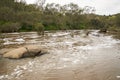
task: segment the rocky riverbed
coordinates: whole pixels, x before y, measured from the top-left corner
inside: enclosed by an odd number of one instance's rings
[[[46,31],[44,36],[40,36],[35,32],[31,32],[11,33],[3,34],[4,38],[2,39],[4,47],[0,50],[0,54],[3,54],[9,51],[22,46],[27,45],[38,45],[43,47],[46,48],[49,53],[41,56],[38,56],[30,58],[14,59],[0,58],[0,80],[119,80],[120,78],[120,40],[114,39],[113,39],[111,35],[104,34],[98,33],[98,30],[91,30],[89,34],[90,35],[86,35],[86,31],[80,30],[76,30],[72,31],[60,31],[50,32]]]

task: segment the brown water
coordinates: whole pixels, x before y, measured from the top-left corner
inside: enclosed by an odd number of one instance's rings
[[[111,37],[113,36],[98,33],[98,31],[92,30],[88,37],[85,35],[86,31],[64,31],[50,32],[46,32],[44,37],[40,36],[38,36],[35,32],[21,33],[12,33],[7,34],[6,38],[2,39],[4,40],[4,45],[6,46],[10,46],[9,49],[11,48],[11,44],[14,48],[17,44],[30,45],[39,45],[43,46],[47,48],[50,54],[48,54],[33,58],[26,58],[17,60],[0,58],[0,80],[120,80],[120,40],[116,40]],[[4,49],[2,50],[7,50],[5,49]]]

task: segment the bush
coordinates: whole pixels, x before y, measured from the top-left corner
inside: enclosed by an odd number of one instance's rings
[[[108,30],[114,32],[120,32],[120,28],[119,28],[115,26],[111,26],[113,27],[109,27]]]
[[[45,26],[45,30],[58,30],[60,29],[56,26],[50,26],[52,25],[48,26]]]
[[[37,31],[39,35],[44,35],[44,25],[40,23],[37,23],[33,26],[35,26],[35,30]]]
[[[5,23],[0,26],[0,32],[15,32],[19,30],[20,26],[20,24],[19,23],[7,22]]]

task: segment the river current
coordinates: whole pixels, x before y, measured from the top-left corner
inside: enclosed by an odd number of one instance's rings
[[[5,46],[10,46],[0,50],[0,52],[4,51],[5,50],[11,50],[17,47],[25,45],[39,45],[45,47],[49,52],[49,54],[47,54],[40,56],[32,58],[28,58],[18,59],[17,60],[11,59],[1,58],[0,61],[0,80],[120,80],[120,40],[119,40],[112,38],[112,35],[104,34],[99,33],[98,30],[91,30],[89,35],[87,37],[86,32],[88,31],[78,30],[74,30],[72,31],[56,31],[52,32],[50,31],[46,31],[44,36],[40,36],[35,32],[28,32],[14,33],[10,33],[2,34],[6,37],[2,39],[4,43],[2,44]]]

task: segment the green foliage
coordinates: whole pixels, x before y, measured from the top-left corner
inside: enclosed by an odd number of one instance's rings
[[[109,31],[116,32],[114,33],[120,32],[120,28],[115,26],[112,26],[108,28]]]
[[[46,4],[44,7],[43,5],[45,2],[45,0],[39,0],[40,2],[36,4],[29,4],[29,5],[24,2],[16,2],[19,0],[0,0],[0,31],[3,32],[7,32],[24,31],[32,31],[36,30],[39,33],[43,32],[45,30],[59,30],[76,29],[112,29],[111,26],[116,26],[118,29],[120,26],[120,14],[106,16],[102,16],[94,14],[92,13],[95,11],[94,8],[90,7],[81,8],[76,4],[72,3],[61,6],[61,5],[53,3],[49,4]]]
[[[45,26],[45,30],[58,30],[60,29],[55,26]]]
[[[92,27],[93,26],[95,29],[100,29],[104,27],[105,26],[104,22],[103,22],[98,19],[91,19],[90,23]]]
[[[120,27],[120,14],[117,14],[115,19],[116,23],[116,26]]]
[[[19,23],[7,22],[5,24],[1,24],[0,28],[0,32],[14,32],[19,30],[20,26],[20,24]]]
[[[37,22],[39,22],[41,12],[40,12],[38,8],[36,8],[36,5],[31,5],[33,4],[28,5],[23,2],[15,2],[15,0],[1,0],[0,3],[0,28],[1,32],[14,32],[19,30],[19,31],[23,30],[24,31],[28,31],[32,30],[30,31],[34,30],[33,25]]]
[[[35,30],[39,33],[37,34],[44,35],[44,25],[40,23],[37,23],[33,26],[35,26]]]

